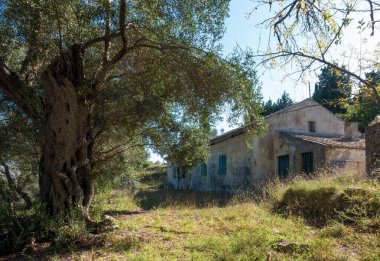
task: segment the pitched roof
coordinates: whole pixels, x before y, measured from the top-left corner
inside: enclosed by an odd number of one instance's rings
[[[245,133],[245,129],[247,129],[243,126],[244,127],[240,127],[227,132],[221,135],[215,137],[211,139],[210,140],[210,145],[214,145],[221,142],[234,137],[239,136]]]
[[[303,133],[291,132],[281,131],[280,134],[285,136],[292,137],[296,139],[317,144],[328,147],[341,148],[366,149],[365,148],[365,139],[359,138],[355,139],[349,138],[339,135],[340,136],[334,135],[327,135],[315,133]]]
[[[338,120],[343,122],[343,120],[332,112],[311,98],[307,98],[299,102],[284,108],[266,116],[265,118],[271,118],[271,117],[285,113],[288,113],[297,111],[307,107],[314,107],[318,106],[324,109],[324,110],[332,115],[338,119]]]
[[[320,106],[329,113],[333,115],[339,120],[344,121],[338,117],[333,113],[315,101],[311,98],[308,98],[285,108],[275,112],[269,115],[265,116],[266,120],[274,116],[284,113],[294,112],[302,109],[307,107]],[[210,139],[210,145],[214,145],[216,144],[237,136],[244,134],[246,130],[246,126],[243,126],[229,131],[225,133]]]

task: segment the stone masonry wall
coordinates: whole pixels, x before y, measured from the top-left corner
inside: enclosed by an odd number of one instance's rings
[[[370,174],[374,172],[380,172],[380,115],[378,115],[372,123],[367,127],[365,135],[366,139],[366,169],[368,174]]]

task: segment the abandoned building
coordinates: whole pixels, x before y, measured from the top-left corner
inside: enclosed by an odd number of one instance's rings
[[[358,129],[357,123],[347,123],[310,98],[267,116],[264,121],[269,125],[266,133],[262,138],[247,135],[245,127],[237,128],[210,140],[210,155],[207,162],[200,163],[194,168],[186,172],[183,167],[172,164],[168,166],[168,186],[175,189],[192,189],[202,191],[225,191],[229,192],[248,189],[258,186],[267,180],[277,176],[281,179],[302,173],[312,173],[323,167],[329,167],[345,169],[352,169],[356,171],[365,172],[365,141]]]

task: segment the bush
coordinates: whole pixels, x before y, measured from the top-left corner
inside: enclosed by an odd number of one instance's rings
[[[287,215],[294,215],[301,216],[313,223],[318,223],[323,222],[323,223],[332,218],[337,214],[335,209],[339,209],[340,199],[340,192],[334,187],[323,187],[316,189],[309,190],[304,188],[296,188],[290,187],[284,194],[282,200],[279,201],[276,206],[276,210]]]
[[[6,254],[11,252],[20,250],[31,240],[33,232],[28,225],[28,220],[25,215],[17,214],[15,210],[9,205],[2,201],[0,204],[0,255]]]
[[[51,242],[55,244],[66,245],[73,244],[88,234],[85,222],[79,209],[73,209],[66,214],[52,217],[47,215],[42,206],[34,206],[33,210],[25,211],[16,211],[3,202],[0,202],[0,255],[15,253],[25,249],[34,242]]]
[[[361,176],[357,176],[353,177],[352,174],[346,174],[346,179],[343,174],[336,174],[328,176],[324,175],[314,177],[314,179],[306,178],[298,178],[285,185],[282,189],[278,189],[277,195],[274,196],[273,210],[286,216],[293,215],[304,217],[310,223],[314,225],[324,225],[333,220],[338,220],[347,223],[359,223],[361,219],[368,218],[380,218],[380,186],[378,182],[374,180],[369,180],[365,177]]]

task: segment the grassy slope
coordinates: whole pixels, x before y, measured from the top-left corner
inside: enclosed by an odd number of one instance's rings
[[[320,227],[309,226],[301,217],[290,215],[286,218],[274,212],[274,206],[283,199],[284,193],[290,188],[299,188],[303,191],[313,191],[318,188],[335,187],[340,190],[350,187],[367,189],[379,193],[380,187],[378,183],[363,181],[355,177],[324,177],[313,180],[297,180],[288,184],[279,184],[271,186],[265,200],[256,204],[248,197],[230,198],[207,194],[183,193],[178,194],[160,191],[155,194],[143,194],[136,202],[126,191],[114,191],[109,195],[100,195],[97,200],[103,210],[115,216],[120,229],[95,239],[91,245],[79,246],[73,243],[70,250],[53,248],[46,252],[41,252],[44,257],[62,260],[66,259],[87,260],[218,260],[354,260],[380,260],[380,229],[370,230],[364,225],[379,222],[379,217],[366,218],[355,224],[344,224],[334,220]],[[279,249],[277,244],[282,241],[307,244],[293,249]],[[153,210],[141,211],[141,202],[152,202]]]

